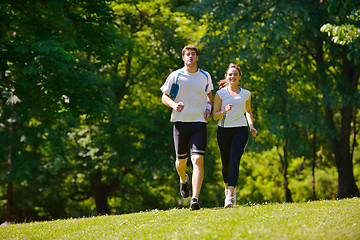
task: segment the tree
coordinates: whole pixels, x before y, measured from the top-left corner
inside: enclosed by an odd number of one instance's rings
[[[101,96],[101,92],[103,80],[97,73],[99,66],[103,65],[108,62],[111,57],[106,49],[113,44],[114,17],[111,10],[105,1],[98,1],[76,2],[63,0],[52,2],[9,2],[2,4],[0,9],[1,13],[1,58],[0,62],[1,74],[1,114],[0,121],[3,125],[1,138],[2,164],[7,161],[9,166],[1,169],[1,182],[8,182],[7,220],[14,220],[12,204],[22,199],[12,197],[12,188],[21,183],[32,183],[36,179],[36,175],[44,166],[41,152],[46,144],[46,136],[53,125],[64,116],[77,116],[85,114],[94,118],[100,118],[105,110],[105,101]]]
[[[323,1],[265,1],[253,1],[244,2],[230,1],[225,2],[211,1],[206,1],[202,3],[205,19],[210,22],[211,27],[206,36],[203,40],[209,56],[213,61],[211,65],[216,65],[213,69],[220,75],[228,62],[233,61],[238,62],[246,70],[243,79],[249,82],[255,96],[253,100],[256,107],[254,112],[259,113],[260,129],[269,129],[270,133],[275,134],[277,141],[272,143],[277,144],[281,143],[284,154],[288,151],[292,157],[307,153],[305,147],[316,129],[322,146],[327,146],[326,137],[332,139],[332,147],[339,174],[339,197],[347,197],[359,195],[353,176],[353,167],[350,154],[350,128],[358,92],[359,71],[355,62],[351,62],[345,57],[350,50],[331,44],[326,36],[320,32],[321,26],[328,21],[340,21],[336,14],[327,10],[331,3]],[[303,132],[310,137],[299,137],[299,132]],[[286,170],[286,159],[284,155],[283,162]],[[355,4],[348,1],[352,9]],[[339,122],[336,113],[340,114]],[[259,95],[264,98],[255,97]]]
[[[328,121],[329,119],[331,129],[334,133],[331,139],[335,154],[339,177],[339,187],[338,196],[341,198],[346,197],[359,196],[359,190],[355,183],[353,172],[353,159],[354,147],[356,143],[356,128],[357,121],[356,116],[359,106],[358,98],[359,94],[358,90],[360,75],[359,67],[360,65],[360,28],[355,27],[352,23],[360,21],[359,13],[360,15],[359,7],[349,1],[340,2],[330,1],[330,12],[339,15],[335,22],[340,26],[329,24],[325,24],[321,27],[321,31],[326,32],[332,36],[332,41],[337,44],[342,45],[349,45],[349,48],[340,47],[339,57],[342,62],[342,67],[340,70],[340,77],[342,81],[338,83],[342,101],[340,108],[341,118],[340,127],[340,131],[336,129],[336,124],[334,121],[334,111],[332,107],[326,107],[326,114]],[[352,148],[350,145],[351,134],[353,134],[354,144]],[[353,122],[353,131],[350,129]],[[339,9],[339,4],[342,4]]]

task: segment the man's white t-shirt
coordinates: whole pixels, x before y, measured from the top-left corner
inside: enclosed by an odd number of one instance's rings
[[[191,73],[187,72],[185,68],[181,68],[171,73],[168,77],[165,82],[160,89],[164,93],[170,95],[170,91],[172,86],[175,82],[179,85],[179,91],[175,99],[172,99],[176,102],[184,102],[184,109],[180,112],[178,112],[173,109],[172,112],[170,122],[207,122],[204,118],[204,114],[206,109],[207,101],[207,94],[213,90],[213,86],[211,77],[209,73],[200,69],[195,73]]]
[[[223,88],[217,91],[217,93],[222,101],[221,110],[224,110],[226,105],[228,104],[232,104],[232,109],[224,114],[219,120],[218,122],[218,126],[225,127],[235,127],[248,126],[245,114],[246,108],[246,102],[249,98],[251,94],[248,90],[241,88],[240,93],[235,96],[233,96],[228,92],[227,88]]]

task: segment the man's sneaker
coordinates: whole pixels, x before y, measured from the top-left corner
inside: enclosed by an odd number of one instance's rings
[[[229,208],[233,206],[234,197],[226,197],[225,200],[224,208]]]
[[[188,176],[186,173],[186,182],[184,183],[180,182],[180,193],[183,198],[188,198],[190,193],[188,186]]]
[[[192,198],[190,202],[190,210],[199,210],[200,208],[200,204],[199,206],[198,199],[196,198]]]

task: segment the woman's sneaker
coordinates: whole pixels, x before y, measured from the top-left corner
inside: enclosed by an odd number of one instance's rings
[[[225,200],[224,208],[229,208],[233,206],[234,198],[235,197],[226,197]]]
[[[186,173],[186,182],[184,183],[183,184],[180,180],[180,193],[183,198],[188,198],[190,193],[188,186],[188,176]]]
[[[200,208],[200,204],[199,206],[198,199],[196,198],[192,198],[190,202],[190,210],[199,210]]]
[[[228,193],[228,189],[225,188],[224,193],[225,191],[225,199],[227,197]]]

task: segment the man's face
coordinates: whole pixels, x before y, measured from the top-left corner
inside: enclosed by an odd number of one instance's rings
[[[191,50],[186,50],[183,56],[183,60],[185,65],[189,67],[196,66],[197,60],[198,60],[198,56],[197,56],[195,51]]]

